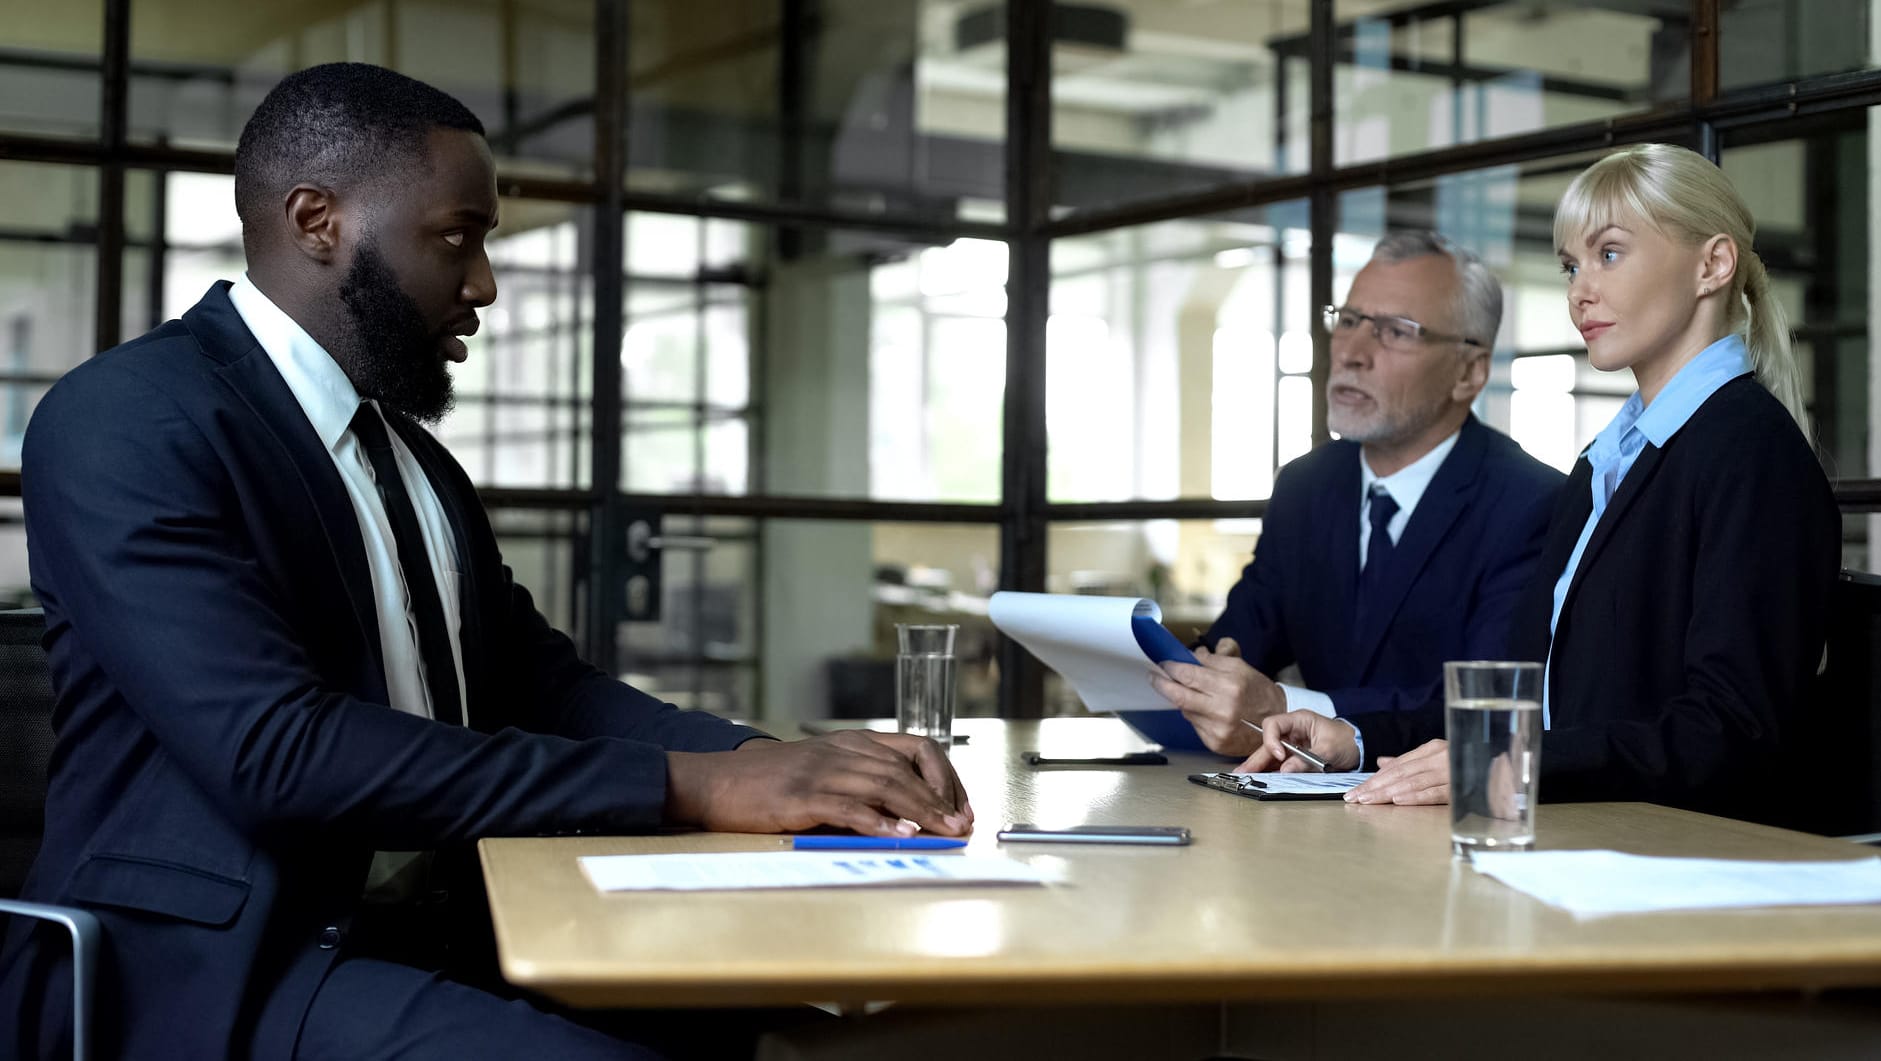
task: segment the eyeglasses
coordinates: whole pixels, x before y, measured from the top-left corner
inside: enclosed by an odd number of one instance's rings
[[[1435,332],[1416,321],[1402,317],[1387,315],[1364,314],[1348,308],[1327,305],[1322,311],[1322,320],[1328,333],[1335,335],[1352,333],[1366,322],[1370,322],[1373,335],[1387,349],[1408,351],[1427,341],[1447,342],[1459,342],[1469,346],[1484,347],[1484,343],[1466,337]]]

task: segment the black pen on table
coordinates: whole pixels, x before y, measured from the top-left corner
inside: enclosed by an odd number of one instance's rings
[[[1285,740],[1280,740],[1281,745],[1290,753],[1299,757],[1305,762],[1322,772],[1329,772],[1329,765],[1327,761]],[[1246,719],[1242,719],[1243,724],[1251,728],[1256,732],[1264,736],[1264,732],[1260,725]]]

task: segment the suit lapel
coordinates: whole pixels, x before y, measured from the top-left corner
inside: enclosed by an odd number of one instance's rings
[[[1358,565],[1356,545],[1358,540],[1361,482],[1359,446],[1349,445],[1350,459],[1337,473],[1337,488],[1323,492],[1324,500],[1316,508],[1317,524],[1324,529],[1317,538],[1321,546],[1318,562],[1311,567],[1326,573],[1326,593],[1320,600],[1321,611],[1330,612],[1318,627],[1322,630],[1340,630],[1348,627],[1355,612]]]
[[[182,318],[207,355],[222,363],[219,375],[253,411],[262,429],[283,451],[281,484],[298,484],[302,491],[280,490],[274,497],[284,506],[305,505],[305,512],[279,512],[285,526],[301,525],[316,528],[338,571],[338,582],[372,660],[379,688],[360,691],[385,703],[384,669],[370,572],[354,508],[331,458],[293,394],[239,316],[226,294],[230,285],[222,281]]]
[[[1591,510],[1591,465],[1583,455],[1571,471],[1562,489],[1562,500],[1557,504],[1539,562],[1541,572],[1553,571],[1557,579],[1570,557]]]
[[[482,643],[480,622],[481,610],[474,558],[467,529],[473,516],[482,514],[469,509],[476,501],[464,498],[454,486],[440,444],[410,418],[388,410],[387,420],[416,458],[445,511],[457,556],[453,567],[459,574],[460,651],[464,669],[467,722],[473,726],[482,713],[470,711],[476,704],[476,691],[482,688],[480,666],[484,654],[477,649]]]
[[[1541,662],[1548,658],[1551,641],[1550,623],[1553,612],[1554,589],[1591,512],[1590,486],[1591,467],[1584,455],[1576,462],[1558,496],[1532,576],[1518,598],[1511,616],[1508,646],[1511,659]]]
[[[1482,426],[1472,417],[1466,420],[1454,448],[1444,460],[1414,510],[1391,555],[1389,566],[1377,588],[1377,598],[1368,606],[1364,624],[1356,632],[1354,680],[1362,683],[1378,652],[1394,618],[1415,581],[1456,522],[1479,487],[1480,469],[1487,448]]]
[[[1663,463],[1664,450],[1648,443],[1628,470],[1617,491],[1610,500],[1597,523],[1577,566],[1561,609],[1562,617],[1567,615],[1579,588],[1601,553],[1614,535],[1626,512],[1643,492]],[[1591,493],[1589,493],[1587,512],[1591,513]],[[1575,528],[1576,539],[1585,520]],[[1583,484],[1583,490],[1591,491],[1590,484]],[[1565,567],[1566,556],[1560,564]]]

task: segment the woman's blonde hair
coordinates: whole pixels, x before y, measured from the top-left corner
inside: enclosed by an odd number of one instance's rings
[[[1766,268],[1752,247],[1756,221],[1722,169],[1697,153],[1671,144],[1642,144],[1608,155],[1577,176],[1562,197],[1552,227],[1557,248],[1587,232],[1602,229],[1627,213],[1637,216],[1678,242],[1694,247],[1721,233],[1735,242],[1739,258],[1727,304],[1727,328],[1743,335],[1756,378],[1784,405],[1807,435],[1810,431],[1797,375],[1786,311],[1772,292]]]

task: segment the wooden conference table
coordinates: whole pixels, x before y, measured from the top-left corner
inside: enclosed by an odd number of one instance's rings
[[[1063,868],[1064,883],[1045,887],[601,894],[582,876],[575,857],[590,854],[778,850],[776,837],[727,834],[491,839],[480,846],[504,974],[512,982],[575,1006],[712,1006],[875,1000],[941,1005],[1030,1004],[1725,991],[1881,984],[1881,906],[1625,916],[1581,922],[1478,874],[1448,853],[1448,808],[1362,807],[1328,803],[1263,803],[1204,789],[1185,776],[1220,764],[1203,756],[1172,755],[1169,766],[1032,768],[1019,760],[1022,751],[1128,744],[1127,731],[1107,719],[1055,719],[1042,722],[962,721],[971,741],[953,751],[979,821],[967,854],[1014,856]],[[1542,848],[1611,848],[1645,854],[1763,859],[1850,859],[1875,853],[1848,843],[1641,804],[1543,805],[1538,825]],[[1195,842],[1186,848],[998,844],[993,833],[1007,822],[1188,825]]]

